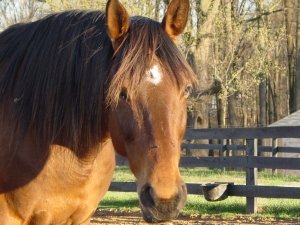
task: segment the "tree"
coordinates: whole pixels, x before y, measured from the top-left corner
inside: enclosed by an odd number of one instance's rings
[[[11,25],[22,22],[28,22],[38,18],[41,16],[41,9],[43,5],[43,3],[35,1],[36,0],[4,0],[0,1],[0,30],[2,30]]]
[[[276,53],[279,58],[283,55],[284,49],[280,48],[283,38],[282,20],[274,19],[275,23],[267,19],[276,14],[276,17],[283,12],[279,1],[275,0],[261,6],[257,0],[255,4],[246,0],[242,1],[223,0],[219,1],[199,1],[193,2],[195,11],[191,25],[193,32],[188,31],[184,37],[188,59],[204,85],[206,87],[215,80],[218,80],[221,87],[215,98],[212,95],[207,102],[212,103],[216,98],[217,106],[217,123],[219,127],[234,126],[255,126],[259,123],[265,126],[274,119],[268,119],[277,116],[276,105],[279,99],[274,96],[286,96],[278,94],[275,91],[279,90],[278,83],[271,86],[271,79],[279,74],[285,75],[284,71],[285,65],[285,60],[275,60],[275,51],[281,51]],[[195,96],[195,102],[201,101],[197,96],[203,97],[202,93]],[[259,104],[257,92],[260,88],[260,96],[261,108]],[[284,105],[285,99],[280,99],[281,104]],[[201,86],[197,92],[203,92]],[[265,121],[257,121],[263,119]]]
[[[299,18],[298,14],[299,0],[284,0],[284,4],[286,9],[286,15],[285,13],[286,21],[286,27],[287,45],[288,57],[289,89],[289,109],[290,113],[296,111],[296,101],[297,103],[296,96],[296,65],[297,51],[299,51],[297,48],[299,44],[297,42],[297,36],[298,22],[299,24],[298,18]]]
[[[212,35],[214,27],[214,21],[219,9],[220,4],[220,0],[205,0],[201,1],[193,0],[191,2],[191,16],[189,27],[183,37],[183,50],[187,56],[187,59],[197,75],[200,82],[194,95],[194,100],[191,105],[191,109],[189,116],[190,125],[194,127],[208,127],[209,104],[212,96],[200,94],[206,91],[208,87],[212,85],[216,77],[210,75],[209,67],[210,53],[212,50]],[[210,93],[211,95],[215,93]]]

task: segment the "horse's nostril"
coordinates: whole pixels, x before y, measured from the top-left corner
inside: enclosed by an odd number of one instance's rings
[[[141,202],[143,205],[143,206],[152,208],[153,206],[154,208],[155,204],[153,197],[151,193],[152,193],[152,188],[149,184],[145,184],[147,185],[144,185],[141,191],[140,198]]]

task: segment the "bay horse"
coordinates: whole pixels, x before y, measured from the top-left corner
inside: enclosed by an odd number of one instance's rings
[[[88,224],[99,202],[109,188],[115,165],[115,151],[128,159],[130,168],[137,180],[137,189],[142,215],[147,222],[155,222],[172,220],[184,206],[187,194],[186,187],[179,173],[180,145],[185,131],[186,119],[186,99],[195,80],[193,72],[175,45],[176,37],[183,32],[187,22],[189,7],[189,0],[172,0],[161,23],[142,17],[130,17],[122,4],[117,0],[108,0],[105,12],[87,11],[71,11],[53,14],[34,22],[12,26],[0,34],[0,225],[71,225]]]

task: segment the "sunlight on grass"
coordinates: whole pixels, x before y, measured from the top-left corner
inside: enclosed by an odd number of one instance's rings
[[[213,214],[218,215],[216,214],[221,214],[224,216],[236,216],[236,214],[241,214],[245,213],[245,205],[246,203],[245,198],[237,197],[231,197],[226,199],[226,200],[214,202],[209,202],[205,200],[203,196],[195,195],[188,195],[188,200],[186,205],[184,209],[183,208],[183,213],[189,215],[202,215]]]
[[[259,198],[258,201],[258,209],[259,213],[263,213],[265,216],[278,217],[276,218],[296,217],[300,217],[300,200],[298,199],[265,199]]]
[[[245,184],[246,177],[245,171],[224,171],[221,169],[214,169],[192,168],[180,168],[181,174],[185,182],[197,182],[201,183],[212,182],[232,182],[236,184]],[[298,183],[300,187],[300,176],[285,175],[279,174],[273,174],[269,172],[262,171],[258,173],[258,183],[266,185],[289,185],[289,183],[293,184]],[[114,181],[136,181],[133,175],[127,166],[117,166],[113,178]]]
[[[215,181],[222,182],[233,182],[237,184],[243,184],[245,181],[245,172],[241,171],[228,171],[224,172],[220,169],[211,169],[211,170],[195,168],[181,168],[180,171],[183,178],[185,182],[198,182],[202,183],[211,182],[217,182]]]
[[[135,179],[133,175],[127,166],[117,166],[114,173],[113,177],[113,181],[134,181]]]
[[[139,206],[137,193],[133,193],[115,192],[107,192],[104,198],[101,202],[99,206],[100,209],[104,209],[123,210],[130,210],[132,211],[139,210]]]

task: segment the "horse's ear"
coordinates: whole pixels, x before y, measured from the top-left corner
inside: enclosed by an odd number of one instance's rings
[[[172,0],[168,7],[165,17],[163,18],[162,25],[164,29],[173,40],[175,40],[178,35],[182,33],[187,23],[189,11],[189,0]]]
[[[129,18],[129,16],[124,6],[117,0],[109,0],[106,6],[106,26],[107,32],[112,41],[114,46],[127,32],[128,32],[130,23]]]

